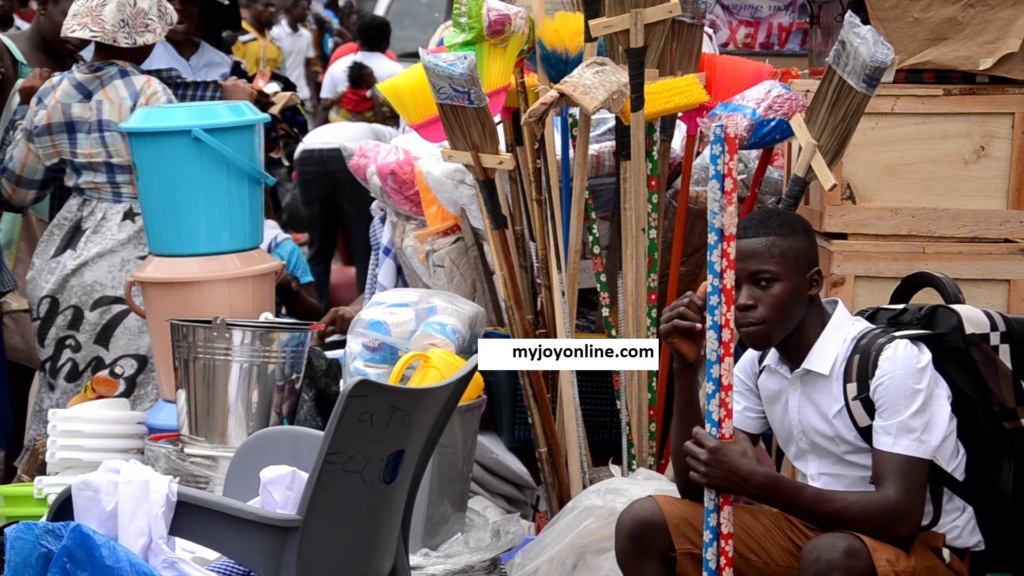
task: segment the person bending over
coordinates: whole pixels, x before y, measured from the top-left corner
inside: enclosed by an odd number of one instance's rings
[[[922,344],[902,339],[891,343],[881,356],[870,394],[877,410],[871,447],[861,439],[845,411],[843,371],[857,336],[872,327],[866,320],[852,316],[838,299],[820,299],[823,282],[814,232],[808,222],[794,213],[771,208],[753,213],[738,224],[736,252],[735,326],[750,349],[736,364],[734,372],[734,442],[719,442],[705,433],[698,395],[698,367],[704,340],[706,286],[677,300],[664,310],[659,334],[673,352],[675,396],[671,435],[672,461],[681,498],[655,497],[638,500],[622,511],[615,530],[616,557],[624,576],[697,575],[701,574],[704,487],[747,498],[764,506],[734,506],[734,574],[741,576],[808,575],[968,575],[962,561],[968,552],[985,546],[972,509],[946,490],[938,523],[929,532],[922,529],[933,517],[928,500],[928,472],[932,461],[962,480],[967,456],[957,438],[949,387],[932,365],[931,354]],[[800,476],[794,481],[756,462],[755,445],[769,427]]]

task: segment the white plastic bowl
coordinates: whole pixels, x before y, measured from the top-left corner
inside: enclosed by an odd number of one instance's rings
[[[145,412],[121,411],[109,411],[77,412],[73,409],[50,409],[47,415],[49,422],[76,422],[102,424],[138,424],[146,422],[147,418]]]
[[[47,472],[51,474],[72,468],[83,468],[91,466],[93,471],[99,468],[100,464],[107,460],[132,460],[143,461],[144,454],[99,452],[77,451],[46,451]]]
[[[145,438],[84,438],[49,438],[47,442],[47,450],[69,450],[111,452],[125,452],[145,449]]]
[[[51,438],[126,438],[145,437],[148,432],[146,426],[138,424],[101,424],[59,421],[50,423],[47,428],[47,435]]]

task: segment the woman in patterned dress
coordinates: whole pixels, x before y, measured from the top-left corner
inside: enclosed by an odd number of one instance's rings
[[[148,255],[127,142],[116,127],[138,108],[175,102],[168,87],[139,68],[178,19],[168,0],[74,0],[62,29],[62,35],[96,43],[92,60],[52,79],[36,72],[22,83],[38,88],[0,168],[0,191],[9,203],[18,206],[34,205],[60,182],[73,194],[42,236],[27,277],[27,290],[41,363],[41,377],[26,446],[45,433],[47,410],[62,407],[83,390],[100,390],[89,385],[94,376],[114,378],[118,386],[101,387],[113,396],[130,399],[135,410],[147,410],[158,398],[148,332],[145,321],[129,312],[123,296],[124,279]],[[222,84],[224,99],[252,99],[236,83]]]

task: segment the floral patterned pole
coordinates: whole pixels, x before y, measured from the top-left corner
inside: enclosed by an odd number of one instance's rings
[[[726,125],[724,139],[725,149],[723,187],[722,244],[721,329],[720,412],[720,432],[722,441],[732,441],[734,436],[733,421],[733,376],[735,341],[734,316],[735,292],[735,248],[738,217],[737,192],[738,187],[737,172],[737,161],[738,139],[735,125]],[[722,493],[720,497],[720,566],[722,576],[733,576],[733,518],[732,495]]]
[[[721,123],[711,126],[710,161],[710,171],[707,189],[708,230],[707,245],[707,311],[705,353],[705,364],[706,370],[704,392],[705,428],[712,437],[720,438],[719,417],[719,407],[721,388],[721,334],[722,290],[723,199],[725,148],[725,127]],[[719,566],[718,557],[720,540],[719,505],[719,496],[715,490],[705,489],[704,504],[703,565],[703,576],[717,576]]]
[[[657,339],[658,320],[657,315],[658,289],[659,221],[659,165],[657,151],[657,127],[655,123],[646,123],[646,156],[648,167],[647,187],[648,191],[647,218],[647,235],[648,239],[647,254],[647,339]],[[648,376],[648,461],[645,465],[651,469],[656,469],[658,439],[657,402],[658,395],[657,390],[658,371],[649,371]]]

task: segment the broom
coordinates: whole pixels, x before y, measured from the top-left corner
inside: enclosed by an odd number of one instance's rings
[[[807,112],[807,126],[813,140],[817,142],[818,150],[831,170],[840,161],[882,77],[894,58],[894,50],[872,26],[862,24],[858,17],[851,12],[847,12],[839,37],[828,58],[826,70]],[[793,172],[779,206],[785,210],[796,211],[802,201],[808,185],[815,177],[808,174],[809,161]]]
[[[523,144],[518,152],[519,160],[516,165],[522,172],[523,178],[529,185],[527,207],[537,253],[537,266],[541,289],[542,307],[544,311],[545,329],[550,332],[554,316],[554,305],[553,294],[548,267],[548,244],[544,213],[541,169],[537,160],[534,133],[529,130],[523,130],[521,119],[530,104],[527,90],[529,79],[520,65],[515,72],[516,101],[519,107],[518,114],[512,118],[517,133],[522,136]]]
[[[395,76],[376,84],[375,88],[403,120],[422,137],[429,142],[438,143],[447,139],[438,115],[438,108],[431,95],[429,82],[422,63],[417,63]],[[482,80],[483,90],[487,93],[492,117],[499,114],[504,103],[512,80],[513,67],[526,42],[526,37],[513,35],[505,45],[499,46],[485,42],[472,47],[476,53],[479,75]]]
[[[679,284],[684,247],[693,161],[695,157],[698,134],[697,122],[712,107],[766,80],[773,78],[778,73],[773,66],[737,56],[699,53],[700,70],[705,76],[705,85],[710,96],[710,105],[688,114],[685,118],[688,130],[684,153],[669,267],[669,276],[664,304],[669,306],[679,295]],[[663,344],[661,351],[658,389],[655,413],[659,422],[663,416],[671,357],[667,347]],[[703,28],[700,39],[694,39],[690,50],[700,50],[703,40]],[[668,454],[668,442],[659,451]]]
[[[643,69],[658,69],[662,58],[662,54],[666,51],[671,25],[671,19],[667,19],[644,25],[644,40],[640,43],[648,45],[649,50],[644,54]],[[602,14],[606,17],[613,17],[628,14],[633,10],[650,8],[665,4],[666,0],[602,0]],[[627,58],[625,53],[628,48],[639,46],[631,41],[629,29],[625,29],[611,34],[605,37],[605,46],[608,57],[619,64],[624,64]]]
[[[700,60],[703,44],[705,11],[698,0],[681,0],[682,15],[671,20],[669,31],[668,48],[663,54],[659,72],[663,76],[692,74],[699,71]],[[670,160],[672,143],[676,128],[677,116],[665,116],[661,121],[659,129],[660,142],[659,163],[661,167],[659,186],[663,196],[667,188],[668,167]],[[664,197],[661,201],[662,211],[659,215],[659,222],[663,222]]]
[[[646,338],[657,338],[658,305],[657,292],[657,271],[659,267],[659,246],[658,238],[662,189],[658,187],[661,165],[654,153],[655,126],[652,121],[662,118],[669,118],[674,122],[679,113],[696,108],[708,102],[709,96],[695,74],[674,78],[668,78],[644,84],[645,99],[644,118],[647,123],[645,148],[650,169],[646,179],[647,187],[647,213],[646,218],[648,222],[646,260],[647,293],[645,299],[647,303]],[[657,413],[658,382],[659,374],[653,371],[648,373],[648,392],[647,396],[648,422],[646,428],[648,435],[648,466],[653,469],[657,455],[658,425],[661,416]],[[624,120],[628,115],[630,106],[628,102],[623,111]]]
[[[777,74],[776,69],[770,64],[758,62],[737,56],[717,54],[702,54],[700,61],[700,71],[706,75],[706,83],[711,99],[711,106],[715,106],[764,81],[774,78]]]
[[[509,276],[513,269],[513,258],[506,232],[508,223],[500,204],[494,170],[483,168],[477,153],[499,154],[498,133],[487,105],[488,99],[481,86],[474,53],[431,55],[420,52],[439,111],[439,115],[450,144],[454,149],[473,152],[476,162],[471,170],[477,182],[478,199],[485,215],[485,227],[491,247],[498,282],[506,307],[513,338],[529,338],[532,334],[525,316],[523,298],[518,282]],[[534,434],[540,466],[553,512],[557,513],[568,499],[568,484],[564,455],[559,444],[547,389],[539,371],[525,371],[530,384],[525,387],[534,424]]]
[[[548,77],[549,82],[554,85],[560,82],[582,63],[584,55],[584,19],[582,13],[562,11],[543,18],[537,30],[537,49],[538,61]],[[572,196],[572,177],[570,157],[569,105],[563,105],[560,114],[560,123],[561,173],[560,182],[562,245],[563,257],[568,255],[570,241],[568,235],[571,220],[570,215]]]

